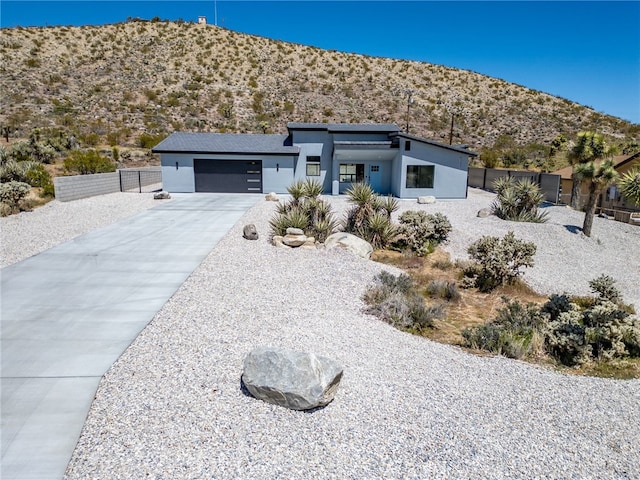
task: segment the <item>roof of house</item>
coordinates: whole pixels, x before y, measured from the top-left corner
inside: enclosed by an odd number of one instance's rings
[[[468,146],[464,145],[451,145],[420,137],[406,133],[401,132],[390,134],[391,137],[397,137],[404,138],[415,141],[451,150],[471,156],[478,156],[479,154],[475,152],[468,150]]]
[[[617,169],[631,161],[640,159],[640,152],[634,154],[628,155],[618,155],[613,157],[614,164],[614,168]],[[568,166],[553,172],[553,174],[560,175],[563,180],[567,180],[571,179],[573,171],[573,166],[570,165]]]
[[[394,124],[382,124],[360,123],[316,123],[294,122],[289,122],[287,125],[288,130],[326,130],[330,132],[342,132],[365,133],[379,132],[382,133],[388,132],[388,133],[400,131],[400,128]]]
[[[168,153],[172,152],[189,153],[219,153],[289,155],[297,155],[300,151],[299,147],[293,146],[288,135],[278,134],[238,134],[175,132],[157,145],[151,150],[155,153]]]

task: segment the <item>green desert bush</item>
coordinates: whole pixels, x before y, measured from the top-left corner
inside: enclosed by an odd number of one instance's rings
[[[73,150],[69,157],[64,160],[64,168],[67,173],[80,175],[102,173],[112,172],[116,171],[116,165],[108,158],[101,155],[95,150],[82,151],[80,150]]]
[[[524,222],[542,223],[547,222],[548,213],[538,211],[538,207],[544,200],[544,195],[537,184],[528,179],[517,179],[514,177],[500,177],[494,183],[494,188],[497,192],[497,196],[492,205],[492,210],[495,215],[505,220]]]
[[[554,294],[541,306],[531,303],[524,304],[503,298],[504,307],[498,310],[498,315],[494,320],[485,324],[466,329],[462,333],[466,347],[481,349],[515,358],[526,358],[539,356],[545,353],[563,365],[572,366],[594,361],[606,361],[626,357],[640,357],[640,321],[628,311],[632,308],[623,303],[622,298],[611,277],[601,276],[589,282],[594,294],[587,302],[581,296],[578,303],[567,295]]]
[[[521,268],[534,266],[533,260],[536,250],[535,244],[516,238],[513,232],[508,232],[502,239],[491,236],[484,236],[469,246],[468,253],[471,258],[476,264],[470,264],[464,271],[466,277],[470,278],[473,283],[480,291],[489,292],[502,285],[513,284],[521,273]]]
[[[426,295],[433,298],[440,298],[449,301],[456,301],[460,299],[461,295],[455,282],[440,280],[431,280],[426,284],[425,291]]]
[[[466,347],[484,350],[509,357],[518,359],[538,357],[544,353],[544,338],[543,329],[547,321],[547,317],[535,303],[521,303],[516,300],[512,301],[503,296],[504,306],[498,310],[497,317],[492,321],[475,327],[464,329],[462,333]]]
[[[335,219],[330,205],[321,198],[322,185],[315,180],[308,179],[294,182],[287,189],[292,198],[286,202],[279,202],[277,206],[277,212],[269,221],[272,236],[285,236],[287,228],[297,228],[303,230],[307,236],[314,237],[316,241],[323,242],[336,230],[338,223]]]
[[[447,217],[439,212],[432,214],[428,214],[422,211],[406,211],[401,214],[399,219],[398,235],[393,247],[403,251],[409,251],[418,256],[424,256],[432,252],[436,246],[445,241],[452,229],[452,227]]]
[[[443,304],[427,305],[422,297],[417,291],[414,283],[408,275],[402,274],[396,276],[387,272],[382,272],[376,276],[372,285],[367,288],[362,298],[367,305],[364,311],[400,329],[418,332],[433,326],[434,320],[445,317],[445,310]]]

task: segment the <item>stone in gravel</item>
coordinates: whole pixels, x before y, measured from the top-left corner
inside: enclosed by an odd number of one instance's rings
[[[331,235],[325,240],[325,248],[328,249],[339,247],[343,248],[352,253],[365,259],[369,259],[373,251],[372,245],[366,241],[354,235],[343,232],[339,232]]]
[[[242,380],[246,388],[254,397],[269,403],[295,410],[306,410],[325,406],[333,400],[344,371],[340,365],[331,359],[313,354],[275,347],[258,347],[245,356]]]
[[[302,234],[303,235],[295,234],[288,234],[283,237],[282,242],[286,245],[290,247],[298,247],[304,244],[307,240],[306,235]]]
[[[171,198],[170,193],[166,191],[162,191],[155,193],[153,198],[156,200],[169,199]]]
[[[304,231],[302,229],[291,227],[290,227],[286,229],[286,234],[295,235],[304,235]]]
[[[265,197],[266,201],[275,201],[277,202],[279,200],[277,194],[274,192],[269,192]]]
[[[491,209],[487,208],[483,208],[479,210],[477,214],[477,217],[481,218],[485,218],[489,217],[492,213]]]
[[[432,204],[436,203],[436,197],[432,196],[420,196],[419,198],[418,196],[417,203],[420,204]]]
[[[288,248],[283,242],[283,237],[281,236],[273,236],[272,238],[272,242],[274,246],[279,247]]]
[[[256,240],[259,238],[255,224],[248,224],[243,227],[243,236],[245,239],[252,240]]]

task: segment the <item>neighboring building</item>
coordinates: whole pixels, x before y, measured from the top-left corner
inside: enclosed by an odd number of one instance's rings
[[[640,211],[640,207],[625,199],[621,194],[617,186],[614,184],[604,191],[599,198],[597,205],[597,212],[615,216],[616,220],[628,221],[629,213],[633,211]],[[614,163],[614,167],[620,176],[630,171],[635,167],[640,167],[640,152],[630,155],[621,155],[613,157]],[[568,166],[553,173],[561,175],[561,187],[562,191],[561,198],[562,203],[570,204],[572,182],[571,178],[573,167]],[[580,188],[579,205],[584,206],[588,198],[588,185],[584,181]]]
[[[164,189],[170,192],[212,192],[285,193],[288,186],[298,179],[314,178],[323,184],[325,193],[342,194],[355,182],[366,182],[378,193],[407,198],[430,195],[440,198],[466,198],[469,157],[478,155],[462,146],[451,146],[401,132],[398,126],[391,124],[352,124],[288,123],[288,134],[263,134],[173,133],[151,150],[160,154]]]

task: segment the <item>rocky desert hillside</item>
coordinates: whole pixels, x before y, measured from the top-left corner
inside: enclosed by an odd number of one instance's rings
[[[548,143],[560,133],[571,135],[582,129],[594,129],[617,139],[640,137],[640,126],[593,110],[570,101],[473,72],[426,63],[342,53],[238,33],[215,26],[181,22],[131,20],[123,23],[102,26],[1,29],[0,43],[1,62],[0,71],[0,124],[11,127],[12,135],[26,137],[34,127],[53,127],[75,132],[78,138],[116,145],[134,145],[142,135],[161,136],[176,130],[226,132],[285,132],[287,121],[322,122],[393,122],[404,127],[407,121],[407,92],[411,90],[410,131],[417,135],[448,141],[452,113],[456,113],[453,143],[468,143],[474,148],[492,145],[500,135],[509,135],[517,144]]]

